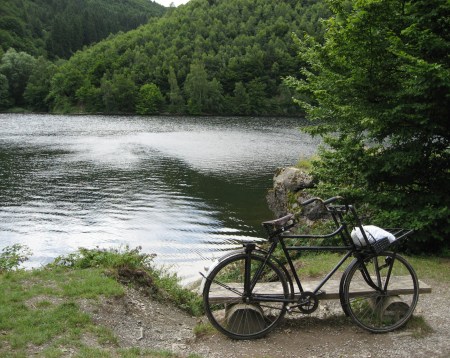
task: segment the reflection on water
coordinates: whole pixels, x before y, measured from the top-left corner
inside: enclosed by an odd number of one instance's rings
[[[169,265],[187,279],[195,277],[199,269],[223,251],[236,246],[236,241],[261,237],[260,222],[271,217],[265,202],[265,195],[276,167],[293,164],[302,156],[307,157],[314,153],[317,142],[296,130],[302,123],[298,119],[252,118],[194,118],[19,115],[0,114],[0,248],[15,243],[24,243],[31,247],[34,254],[28,265],[37,266],[47,263],[57,256],[75,251],[79,247],[93,247],[142,246],[144,252],[157,254],[157,262]]]

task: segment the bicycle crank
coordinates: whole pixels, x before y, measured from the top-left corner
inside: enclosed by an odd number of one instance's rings
[[[317,296],[312,292],[306,291],[302,293],[301,294],[298,300],[298,304],[289,307],[289,311],[290,311],[295,308],[298,308],[302,313],[306,314],[310,314],[314,312],[318,307],[319,300]]]

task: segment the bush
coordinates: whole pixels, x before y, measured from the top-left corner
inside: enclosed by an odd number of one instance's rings
[[[169,301],[181,309],[193,315],[199,315],[203,313],[203,308],[201,298],[195,293],[183,287],[179,283],[179,279],[176,274],[172,274],[166,271],[155,269],[152,264],[155,254],[147,254],[141,252],[141,246],[131,250],[127,245],[125,248],[113,249],[103,249],[97,248],[93,249],[79,248],[78,252],[64,256],[58,257],[49,267],[54,267],[61,266],[81,269],[98,268],[104,268],[108,275],[114,276],[119,281],[125,284],[132,284],[145,289],[147,293],[162,301]]]
[[[31,253],[30,249],[25,245],[18,244],[14,244],[14,245],[6,247],[2,249],[2,253],[0,255],[0,273],[13,270],[18,268],[23,262],[27,261]]]

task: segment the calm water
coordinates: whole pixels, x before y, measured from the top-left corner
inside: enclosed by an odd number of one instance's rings
[[[266,190],[271,187],[273,174],[277,167],[293,164],[301,157],[309,157],[316,151],[317,142],[296,129],[303,124],[299,119],[261,118],[192,118],[20,115],[0,114],[0,248],[17,243],[27,244],[32,250],[33,256],[27,265],[36,267],[47,263],[57,256],[75,251],[79,247],[96,247],[107,248],[128,245],[133,248],[141,245],[144,252],[157,254],[156,263],[170,266],[186,280],[198,277],[198,271],[213,258],[236,245],[237,241],[263,236],[259,222],[272,218],[265,201]]]

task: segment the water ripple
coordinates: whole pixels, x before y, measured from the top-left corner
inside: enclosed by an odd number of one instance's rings
[[[49,262],[56,256],[72,252],[79,247],[96,247],[141,246],[145,252],[157,254],[156,263],[168,265],[183,276],[193,278],[206,263],[229,250],[240,247],[242,241],[253,240],[262,235],[260,222],[271,217],[265,202],[265,195],[276,167],[293,164],[301,157],[308,157],[316,151],[317,142],[296,130],[302,124],[298,119],[276,118],[202,118],[65,116],[0,114],[0,248],[15,243],[23,243],[30,246],[34,255],[28,266],[38,266]]]

